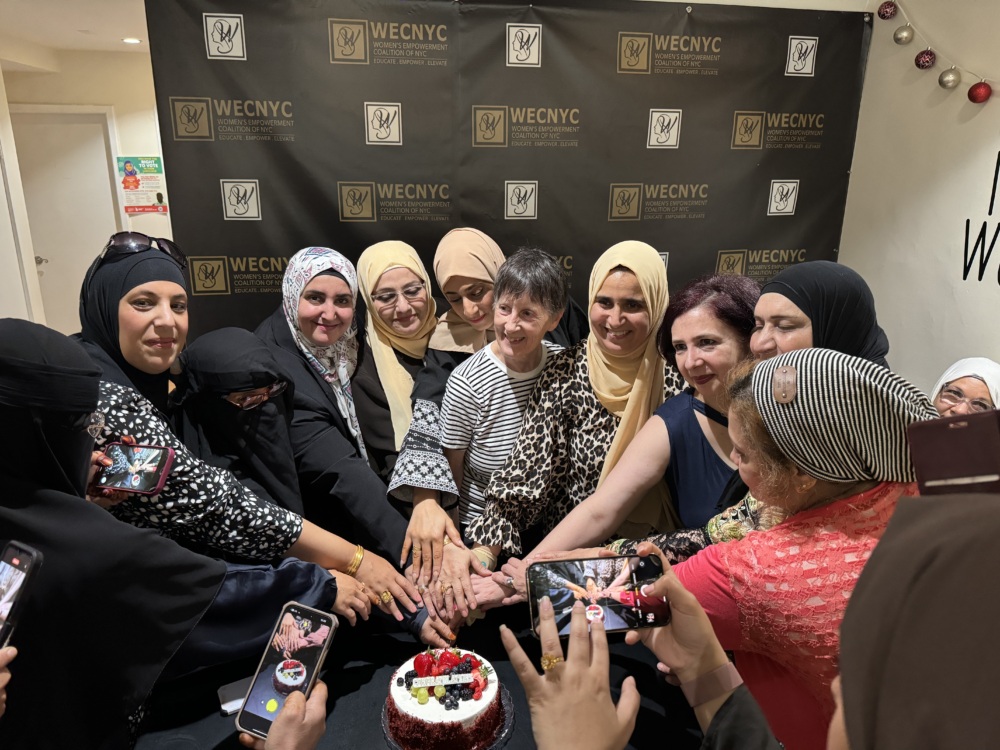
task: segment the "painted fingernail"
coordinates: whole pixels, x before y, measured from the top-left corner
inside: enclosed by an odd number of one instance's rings
[[[654,589],[652,584],[646,584],[641,587],[640,592],[643,595],[651,595]]]

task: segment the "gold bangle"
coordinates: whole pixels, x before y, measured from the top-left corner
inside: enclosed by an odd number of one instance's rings
[[[360,544],[357,545],[355,553],[350,564],[344,572],[351,577],[355,576],[362,562],[365,552],[364,548]]]

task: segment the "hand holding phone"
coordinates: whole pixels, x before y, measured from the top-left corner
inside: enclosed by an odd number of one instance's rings
[[[123,442],[117,442],[106,445],[104,453],[113,463],[99,471],[95,481],[95,486],[101,489],[120,490],[129,493],[155,495],[160,493],[168,477],[174,458],[174,450],[168,447],[145,445],[134,445]]]
[[[282,609],[243,706],[236,720],[238,730],[260,738],[266,738],[279,713],[291,695],[297,691],[309,696],[338,625],[338,620],[334,615],[294,602],[289,602]]]
[[[20,606],[30,591],[30,584],[43,559],[42,553],[20,542],[11,541],[5,547],[0,558],[0,649],[8,645],[19,615]]]
[[[301,694],[296,692],[290,695],[272,725],[267,740],[256,738],[246,733],[241,733],[239,737],[241,744],[254,750],[267,750],[271,746],[285,750],[314,750],[325,732],[328,691],[324,682],[318,679],[308,700]]]
[[[663,573],[662,563],[657,555],[642,557],[634,555],[614,557],[545,561],[532,564],[527,570],[527,586],[533,633],[538,634],[538,599],[548,596],[552,604],[559,634],[568,636],[572,607],[578,601],[583,603],[588,621],[600,620],[608,632],[624,631],[636,628],[658,627],[670,623],[670,607],[665,597],[641,593],[643,586],[654,583]]]

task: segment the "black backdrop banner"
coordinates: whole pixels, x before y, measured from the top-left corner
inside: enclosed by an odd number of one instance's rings
[[[584,302],[591,265],[604,249],[623,239],[645,240],[663,253],[673,290],[696,276],[713,272],[742,273],[763,281],[793,262],[837,258],[871,28],[870,14],[616,0],[515,3],[401,2],[397,0],[218,0],[145,0],[152,62],[175,240],[189,254],[194,334],[230,324],[252,328],[279,304],[283,269],[293,252],[310,245],[332,246],[355,261],[367,245],[386,239],[405,240],[417,249],[429,267],[438,240],[453,226],[474,226],[493,236],[507,253],[528,243],[560,257],[578,300]]]

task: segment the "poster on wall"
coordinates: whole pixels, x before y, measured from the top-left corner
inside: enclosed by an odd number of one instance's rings
[[[126,214],[153,213],[168,213],[168,209],[162,161],[160,157],[117,157],[118,179],[122,189]]]
[[[355,260],[368,245],[390,238],[414,245],[429,269],[438,240],[452,227],[473,226],[492,236],[508,254],[528,244],[557,256],[582,304],[592,263],[609,246],[625,239],[644,240],[670,259],[669,283],[674,292],[693,277],[716,272],[744,274],[762,281],[794,262],[837,258],[871,27],[870,14],[617,0],[561,0],[529,3],[371,0],[306,0],[248,5],[234,0],[147,2],[147,15],[164,159],[170,165],[175,238],[190,258],[193,333],[230,324],[252,328],[277,306],[286,260],[303,246],[329,245]]]

